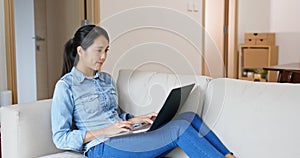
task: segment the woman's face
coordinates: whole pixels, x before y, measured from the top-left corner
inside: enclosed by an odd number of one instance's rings
[[[106,59],[109,46],[108,40],[103,36],[101,35],[94,40],[94,43],[85,50],[84,50],[81,48],[78,50],[80,58],[79,61],[85,67],[84,69],[88,71],[94,71],[96,70],[101,71],[102,66],[104,63]]]

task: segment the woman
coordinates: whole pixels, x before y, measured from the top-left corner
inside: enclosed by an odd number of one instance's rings
[[[113,137],[111,136],[132,130],[134,125],[145,123],[151,124],[156,115],[155,113],[139,116],[133,116],[128,113],[121,113],[118,107],[117,100],[116,86],[114,81],[110,75],[101,71],[101,68],[106,59],[109,48],[109,38],[107,32],[100,27],[93,25],[87,25],[78,29],[73,38],[68,41],[65,46],[63,76],[57,83],[55,89],[52,106],[52,124],[53,140],[57,148],[82,152],[89,157],[131,157],[159,157],[165,155],[176,147],[180,147],[185,153],[191,157],[211,157],[216,158],[220,157],[235,158],[232,154],[222,143],[216,136],[202,121],[197,114],[190,112],[181,114],[165,125],[154,131],[145,133]]]

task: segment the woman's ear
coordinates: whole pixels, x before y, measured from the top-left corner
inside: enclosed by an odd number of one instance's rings
[[[77,52],[79,56],[82,56],[83,50],[81,46],[78,46],[77,48]]]

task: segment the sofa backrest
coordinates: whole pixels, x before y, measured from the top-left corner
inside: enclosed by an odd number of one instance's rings
[[[37,101],[32,103],[16,105],[8,106],[1,108],[1,133],[2,153],[2,157],[7,158],[31,158],[59,152],[59,151],[54,145],[52,140],[51,127],[50,110],[51,112],[51,100],[44,100],[42,101]]]
[[[203,113],[203,119],[216,133],[220,138],[237,156],[242,158],[259,157],[270,157],[274,158],[291,157],[299,157],[300,153],[299,149],[300,145],[300,127],[299,123],[300,117],[300,85],[293,84],[271,83],[265,83],[253,82],[231,79],[215,79],[210,82],[207,90]]]
[[[186,85],[191,83],[195,83],[196,85],[192,91],[186,102],[182,107],[181,111],[191,111],[198,112],[200,115],[202,111],[203,100],[208,83],[211,79],[211,78],[203,76],[188,75],[180,74],[172,74],[152,72],[146,72],[135,70],[120,70],[119,75],[117,80],[117,84],[119,95],[119,104],[122,110],[129,112],[135,115],[139,115],[151,112],[158,112],[162,106],[172,88],[177,87],[181,85]]]

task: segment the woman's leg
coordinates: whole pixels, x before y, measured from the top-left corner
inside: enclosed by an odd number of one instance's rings
[[[166,155],[167,154],[174,149],[174,144],[170,144],[160,148],[154,150],[148,151],[135,151],[135,149],[132,149],[132,151],[130,151],[126,149],[124,150],[123,148],[115,147],[114,145],[110,144],[114,142],[110,142],[109,145],[106,143],[102,143],[95,146],[90,149],[87,153],[88,158],[154,158]],[[144,144],[139,144],[145,146],[147,146]],[[130,146],[129,142],[127,145]]]
[[[192,126],[203,136],[204,136],[206,140],[207,140],[219,151],[224,155],[229,154],[230,152],[220,140],[214,133],[214,132],[207,127],[207,126],[199,116],[198,114],[191,112],[187,112],[179,115],[175,118],[173,119],[178,120],[185,120],[189,122],[191,122]]]
[[[139,157],[143,157],[148,158],[158,157],[165,154],[173,149],[178,146],[182,148],[187,155],[192,158],[196,157],[211,158],[220,158],[225,156],[221,153],[213,146],[198,132],[191,125],[191,123],[185,120],[173,120],[168,123],[162,127],[154,131],[138,134],[129,135],[125,136],[115,137],[95,147],[88,151],[89,157],[97,157],[92,153],[96,151],[97,154],[102,157],[132,157],[130,158]]]

